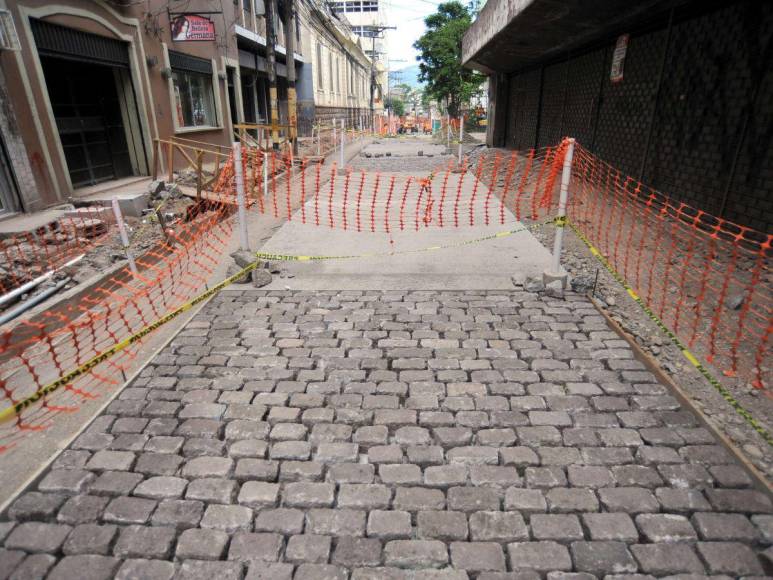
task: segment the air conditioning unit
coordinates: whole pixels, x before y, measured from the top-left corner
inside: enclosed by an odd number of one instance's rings
[[[12,50],[17,51],[21,50],[19,41],[11,13],[9,10],[3,9],[0,12],[0,50]]]

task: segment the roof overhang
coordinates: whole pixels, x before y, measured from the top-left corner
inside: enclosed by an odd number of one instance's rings
[[[685,3],[685,0],[585,0],[489,0],[463,38],[462,53],[462,65],[490,74],[494,72],[505,73],[522,69],[534,63],[552,58],[584,45],[624,31],[626,27],[662,17],[663,13],[673,6]]]

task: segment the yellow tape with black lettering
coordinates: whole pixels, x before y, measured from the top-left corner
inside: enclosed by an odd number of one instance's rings
[[[46,385],[31,395],[0,411],[0,424],[17,416],[27,408],[42,400],[46,396],[75,380],[120,351],[137,342],[158,328],[210,297],[256,268],[260,262],[256,261],[174,310],[92,358],[82,365],[73,369],[52,382]]]
[[[524,231],[529,231],[530,228],[524,227],[520,227],[510,230],[506,230],[489,235],[450,244],[429,246],[417,249],[397,251],[377,252],[348,255],[293,255],[259,252],[255,255],[260,259],[278,261],[326,261],[356,259],[405,255],[439,250],[457,248],[473,244],[505,237]],[[545,225],[541,223],[531,227],[536,227]]]
[[[666,334],[671,341],[691,364],[719,393],[726,401],[769,445],[773,446],[773,437],[752,415],[749,411],[740,404],[730,392],[694,355],[687,347],[643,301],[634,291],[622,276],[614,268],[607,258],[603,256],[584,234],[572,222],[567,222],[569,226],[579,238],[597,258],[607,270],[657,326],[662,331]]]
[[[502,231],[497,233],[452,244],[431,246],[419,249],[402,251],[332,256],[289,255],[259,252],[255,254],[256,261],[164,316],[90,359],[85,363],[61,376],[29,396],[0,411],[0,424],[17,416],[27,408],[42,400],[46,396],[65,386],[122,350],[142,339],[153,331],[234,282],[256,268],[261,260],[286,261],[313,261],[353,259],[411,254],[421,252],[455,248],[511,235],[530,229],[524,226],[510,230]],[[531,227],[538,227],[545,224],[539,223]]]

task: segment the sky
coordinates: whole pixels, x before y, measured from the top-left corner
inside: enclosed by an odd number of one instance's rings
[[[425,29],[424,22],[425,17],[435,12],[441,0],[381,0],[385,6],[388,26],[397,26],[397,30],[391,30],[387,32],[390,65],[389,70],[397,70],[418,64],[416,60],[417,53],[412,44],[423,34]]]

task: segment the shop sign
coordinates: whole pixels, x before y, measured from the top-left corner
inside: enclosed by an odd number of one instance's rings
[[[215,41],[215,29],[214,22],[207,18],[196,14],[181,14],[174,16],[171,22],[172,41]]]
[[[610,73],[610,80],[613,84],[623,80],[624,70],[624,64],[626,56],[629,39],[629,34],[625,34],[618,37],[613,54]]]

